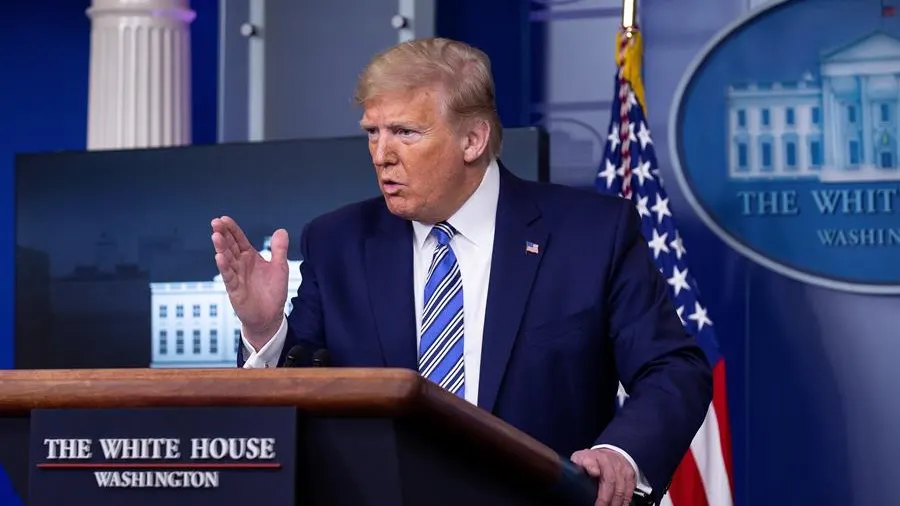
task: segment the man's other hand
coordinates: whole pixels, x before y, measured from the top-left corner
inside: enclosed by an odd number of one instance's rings
[[[636,478],[634,469],[625,457],[614,450],[600,448],[598,449],[588,449],[577,451],[571,456],[571,460],[577,465],[583,468],[591,476],[599,479],[599,483],[596,506],[629,506],[636,484]]]

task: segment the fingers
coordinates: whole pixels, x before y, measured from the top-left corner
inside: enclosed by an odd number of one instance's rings
[[[215,261],[226,288],[230,291],[236,288],[239,281],[238,271],[240,267],[239,260],[240,251],[227,217],[213,219],[211,223],[213,231],[211,238],[216,252],[215,257]]]
[[[287,251],[289,243],[289,237],[287,231],[283,229],[277,229],[271,237],[270,245],[270,249],[272,253],[272,261],[275,263],[287,263]]]
[[[233,248],[229,247],[225,238],[218,231],[212,234],[212,239],[216,252],[215,259],[216,264],[225,284],[226,288],[232,288],[231,280],[236,277],[241,266],[238,258],[234,253]]]
[[[223,252],[226,249],[230,249],[236,258],[244,251],[253,250],[252,244],[247,239],[244,233],[233,219],[227,216],[213,219],[211,223],[214,236],[217,233],[223,238],[217,248],[221,247],[222,250],[217,249],[217,253]]]
[[[223,282],[227,290],[231,290],[236,287],[239,279],[231,261],[227,259],[225,254],[217,253],[215,256],[215,261],[218,269],[222,277]]]
[[[612,472],[605,472],[603,463],[598,457],[596,452],[588,450],[583,450],[573,454],[571,458],[573,462],[581,467],[591,476],[599,479],[599,485],[596,506],[610,506],[610,502],[614,492],[614,477]]]
[[[219,217],[211,221],[212,230],[213,228],[212,239],[216,253],[223,253],[230,252],[231,256],[235,257],[239,255],[239,251],[236,244],[234,237],[224,222]]]
[[[613,506],[628,506],[634,491],[635,483],[634,472],[630,464],[617,455],[613,458],[611,454],[599,453],[598,457],[603,473],[601,480],[597,504]]]
[[[623,482],[621,494],[621,506],[626,506],[630,505],[636,486],[636,477],[634,476],[633,469],[629,468],[623,472],[625,478]]]
[[[216,231],[211,236],[214,248],[216,253],[226,255],[230,258],[235,258],[236,255],[231,246],[232,246],[233,241],[228,238],[220,232]]]
[[[634,489],[634,482],[630,483],[625,473],[621,471],[617,471],[614,475],[618,477],[615,481],[614,491],[612,495],[611,506],[629,506]]]
[[[232,235],[238,247],[240,252],[253,249],[252,245],[242,230],[233,219],[227,216],[223,216],[221,220]]]
[[[589,452],[580,451],[573,454],[571,459],[573,462],[586,470],[590,476],[599,478],[602,474],[602,469],[596,458]]]
[[[615,492],[615,475],[611,470],[608,472],[601,471],[599,483],[598,495],[596,503],[596,506],[613,506],[612,500]]]
[[[584,469],[591,476],[599,479],[596,506],[628,506],[632,498],[636,482],[635,474],[631,464],[620,455],[601,450],[582,450],[572,455],[571,460]]]

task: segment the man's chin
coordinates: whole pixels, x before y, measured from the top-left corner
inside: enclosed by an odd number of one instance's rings
[[[391,196],[385,195],[384,198],[389,211],[394,215],[407,220],[414,221],[416,214],[414,210],[407,200],[398,196]]]

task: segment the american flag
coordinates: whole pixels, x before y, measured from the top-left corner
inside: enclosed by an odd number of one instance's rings
[[[668,292],[686,329],[696,337],[714,371],[713,399],[704,422],[692,442],[690,450],[683,459],[661,504],[665,506],[733,506],[733,478],[730,437],[726,398],[725,363],[719,352],[713,324],[700,299],[696,284],[688,268],[685,246],[677,228],[669,206],[669,199],[663,187],[645,112],[644,90],[641,76],[642,46],[640,33],[634,30],[617,35],[617,73],[615,81],[615,92],[604,157],[596,179],[597,191],[617,194],[632,201],[641,217],[643,234],[649,245],[652,258],[668,282]],[[619,404],[627,402],[627,394],[620,385]]]

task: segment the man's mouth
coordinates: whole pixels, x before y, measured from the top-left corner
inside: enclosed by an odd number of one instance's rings
[[[398,193],[404,185],[394,180],[388,179],[382,181],[382,186],[383,190],[386,194],[391,195]]]

